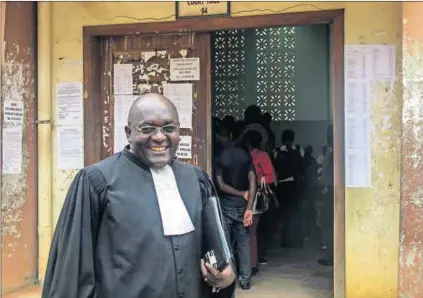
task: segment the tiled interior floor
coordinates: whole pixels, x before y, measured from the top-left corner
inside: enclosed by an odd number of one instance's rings
[[[333,268],[319,265],[317,261],[320,256],[320,251],[315,249],[288,250],[282,249],[273,249],[269,254],[269,261],[267,265],[262,265],[257,275],[253,277],[251,289],[246,291],[237,289],[236,298],[319,298],[333,298]]]

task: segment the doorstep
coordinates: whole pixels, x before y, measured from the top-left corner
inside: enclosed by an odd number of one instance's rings
[[[32,286],[34,287],[29,287],[18,292],[12,293],[4,296],[1,298],[40,298],[41,296],[41,287],[39,286]]]

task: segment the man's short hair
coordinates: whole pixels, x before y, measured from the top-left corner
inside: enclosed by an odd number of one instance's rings
[[[282,143],[289,142],[294,142],[295,138],[295,132],[293,130],[289,129],[282,131],[281,139]]]

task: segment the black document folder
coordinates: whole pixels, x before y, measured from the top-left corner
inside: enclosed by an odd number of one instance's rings
[[[231,262],[231,252],[223,225],[224,225],[220,205],[216,196],[213,196],[208,198],[203,210],[203,242],[206,252],[204,259],[218,270],[221,271]]]

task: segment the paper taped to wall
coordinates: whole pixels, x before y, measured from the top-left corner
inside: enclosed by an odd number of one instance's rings
[[[181,136],[180,139],[180,141],[178,149],[176,153],[177,158],[182,159],[192,159],[192,137],[190,136]]]
[[[61,83],[56,83],[56,101],[57,125],[83,125],[83,88],[81,82],[65,82]]]
[[[132,95],[133,93],[133,65],[128,63],[129,64],[114,64],[114,77],[113,75],[114,94],[123,95]]]
[[[128,95],[115,95],[114,98],[114,141],[113,152],[115,153],[120,151],[124,149],[124,147],[128,144],[126,135],[125,131],[125,127],[128,122],[127,120],[129,111],[131,106],[134,101],[138,96]]]
[[[84,160],[83,137],[83,125],[79,126],[58,126],[57,129],[58,158],[58,168],[62,170],[77,169],[82,169],[84,166]]]
[[[171,101],[175,106],[178,112],[179,116],[180,128],[187,128],[192,129],[192,114],[193,86],[191,83],[179,84],[173,84],[167,83],[169,84],[164,84],[163,95]]]

